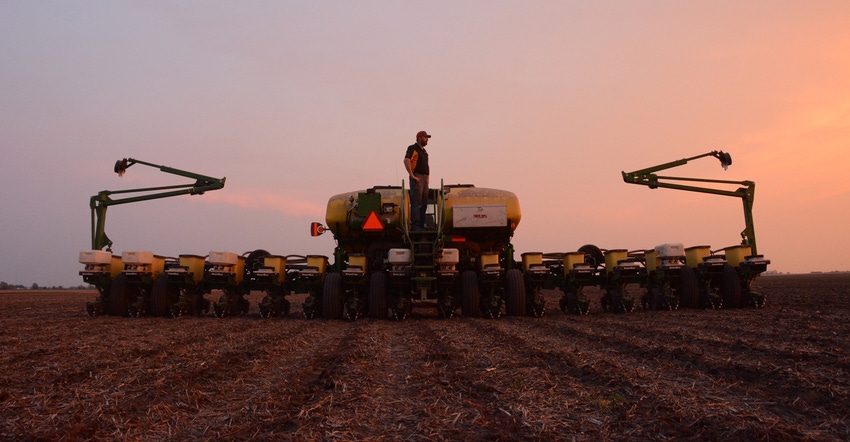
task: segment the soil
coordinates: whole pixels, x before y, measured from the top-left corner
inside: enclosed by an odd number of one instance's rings
[[[151,318],[87,317],[84,303],[95,299],[94,291],[0,292],[0,440],[353,440],[850,440],[850,274],[761,276],[754,285],[768,297],[765,309],[648,311],[619,314],[603,313],[595,297],[589,316],[566,316],[557,309],[560,291],[546,292],[547,310],[543,318],[438,319],[435,311],[420,310],[403,322],[364,320],[353,322],[304,319],[300,308],[304,295],[289,296],[294,309],[286,318],[261,319],[257,305],[263,294],[253,292],[250,315],[236,318]]]

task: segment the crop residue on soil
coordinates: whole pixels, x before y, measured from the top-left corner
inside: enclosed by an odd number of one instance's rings
[[[251,314],[238,318],[148,318],[86,317],[83,307],[95,292],[3,292],[0,299],[0,440],[167,439],[252,439],[557,440],[642,439],[849,440],[850,428],[850,274],[762,276],[755,284],[768,297],[766,309],[648,311],[620,314],[602,313],[596,297],[588,317],[564,316],[556,307],[561,292],[546,292],[547,312],[543,318],[438,319],[433,311],[421,310],[404,322],[364,320],[353,322],[304,319],[299,308],[304,295],[292,296],[293,311],[286,318],[260,319],[256,306],[263,294],[253,293]]]

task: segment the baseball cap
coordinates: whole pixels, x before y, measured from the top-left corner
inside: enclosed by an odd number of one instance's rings
[[[427,134],[427,132],[425,131],[421,131],[417,133],[416,138],[418,138],[421,136],[423,136],[427,138],[431,138],[431,135]]]

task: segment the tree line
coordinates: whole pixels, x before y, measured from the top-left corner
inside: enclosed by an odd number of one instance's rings
[[[36,283],[31,284],[29,287],[21,285],[10,284],[0,280],[0,290],[85,290],[94,289],[94,286],[90,285],[81,285],[68,287],[60,286],[40,286]]]

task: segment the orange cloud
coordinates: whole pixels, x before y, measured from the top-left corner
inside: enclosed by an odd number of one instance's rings
[[[317,205],[311,202],[306,202],[287,195],[275,194],[260,190],[239,190],[235,191],[224,189],[224,191],[207,193],[201,200],[206,203],[220,203],[245,209],[257,209],[278,211],[291,216],[306,217],[322,217],[325,213],[325,207]]]
[[[850,92],[834,94],[830,96],[825,95],[801,97],[797,106],[791,111],[779,116],[774,126],[758,133],[754,133],[742,140],[741,144],[753,149],[749,154],[753,162],[761,165],[762,172],[770,179],[776,193],[796,199],[825,199],[850,192],[850,183],[845,176],[850,163],[850,150],[847,143],[850,138]]]

